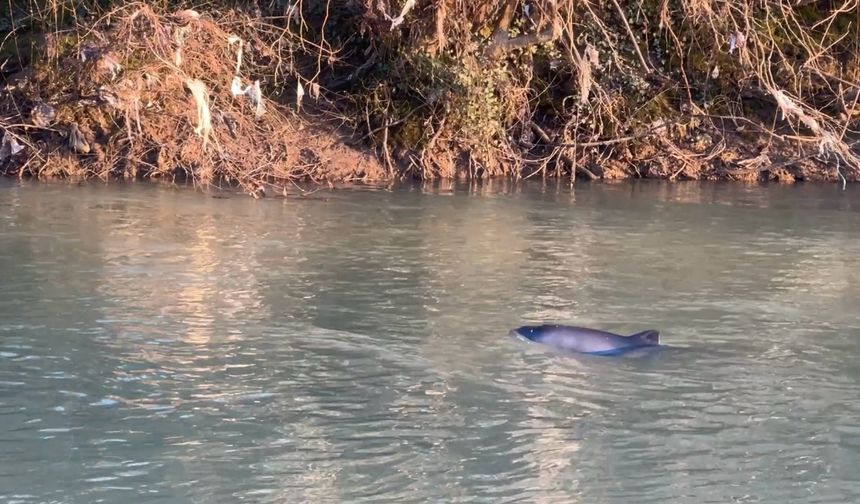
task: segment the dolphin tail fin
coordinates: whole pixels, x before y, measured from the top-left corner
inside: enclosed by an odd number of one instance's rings
[[[647,344],[656,345],[660,343],[659,331],[651,329],[652,330],[646,330],[629,336],[629,338],[637,340]]]

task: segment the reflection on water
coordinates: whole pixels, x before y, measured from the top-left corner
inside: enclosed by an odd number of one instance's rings
[[[73,187],[2,183],[0,193],[0,502],[232,502],[460,502],[854,502],[860,496],[853,469],[860,461],[860,370],[854,358],[860,350],[860,207],[856,188],[711,184],[585,184],[572,193],[562,185],[494,183],[462,187],[448,182],[388,190],[332,191],[319,198],[255,201],[242,197],[219,199],[151,186]],[[625,332],[658,327],[672,348],[640,359],[568,358],[506,336],[511,327],[547,320],[588,324]]]

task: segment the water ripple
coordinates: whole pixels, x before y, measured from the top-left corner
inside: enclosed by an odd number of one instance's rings
[[[852,357],[860,348],[860,322],[853,301],[860,298],[860,226],[848,199],[812,189],[741,189],[584,187],[572,195],[535,188],[484,197],[433,196],[415,191],[333,192],[328,202],[220,200],[151,189],[40,188],[4,188],[0,221],[0,453],[0,501],[7,502],[400,502],[855,502],[860,496],[852,470],[860,460],[860,370]],[[571,358],[505,336],[511,326],[543,319],[582,323],[630,333],[648,326],[659,328],[671,349],[630,359]]]

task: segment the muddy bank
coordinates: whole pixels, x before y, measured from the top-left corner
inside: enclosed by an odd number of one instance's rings
[[[524,4],[508,0],[469,5],[451,1],[364,2],[343,0],[264,8],[239,2],[219,2],[202,11],[124,2],[70,2],[89,7],[63,26],[24,16],[0,48],[4,56],[0,105],[0,171],[9,176],[28,177],[189,179],[201,185],[236,184],[255,196],[303,182],[381,181],[402,178],[434,179],[508,177],[521,178],[570,177],[591,180],[638,178],[857,182],[860,65],[850,2],[807,2],[800,6],[712,1],[644,2],[637,8],[549,0]],[[795,36],[800,27],[817,37]],[[775,13],[785,16],[769,26]]]
[[[110,21],[95,22],[89,34],[46,33],[33,62],[7,78],[0,103],[3,133],[2,168],[7,175],[81,178],[134,177],[190,179],[199,184],[237,184],[255,195],[265,188],[278,188],[300,180],[370,180],[384,178],[383,167],[369,151],[348,146],[349,134],[329,121],[317,120],[263,92],[254,69],[271,63],[276,54],[266,54],[265,32],[255,27],[252,18],[229,10],[219,19],[190,10],[158,13],[147,4],[135,3],[112,11]]]

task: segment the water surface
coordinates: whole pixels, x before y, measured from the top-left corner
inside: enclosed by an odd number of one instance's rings
[[[327,191],[306,199],[221,198],[141,184],[78,187],[2,182],[0,200],[0,502],[160,502],[572,502],[595,503],[858,502],[860,486],[860,189],[825,185],[759,186],[720,184],[661,184],[582,185],[575,191],[543,186]],[[657,327],[671,348],[639,359],[569,358],[506,336],[511,327],[547,321],[574,323],[627,333]]]

